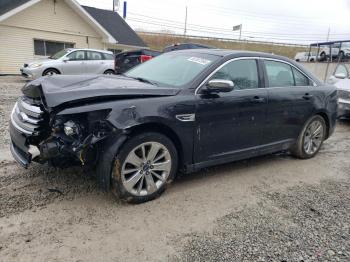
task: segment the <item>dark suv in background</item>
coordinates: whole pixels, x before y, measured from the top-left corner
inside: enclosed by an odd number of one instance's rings
[[[140,50],[127,51],[119,53],[115,55],[115,70],[114,70],[116,74],[122,74],[139,64],[147,61],[152,58],[161,54],[161,52],[153,50],[144,49],[140,49]]]

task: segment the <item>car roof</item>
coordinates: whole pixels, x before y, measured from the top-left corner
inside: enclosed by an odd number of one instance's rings
[[[113,54],[113,52],[106,50],[95,49],[83,48],[67,48],[68,51],[75,51],[79,50],[84,51],[93,51],[105,53],[109,54]]]
[[[262,57],[278,59],[288,61],[289,63],[290,59],[286,57],[268,53],[251,51],[238,50],[220,49],[210,49],[204,48],[206,49],[189,49],[172,51],[172,52],[191,53],[199,53],[212,55],[224,57],[229,56],[242,57],[246,56],[251,57],[257,56],[255,57]]]

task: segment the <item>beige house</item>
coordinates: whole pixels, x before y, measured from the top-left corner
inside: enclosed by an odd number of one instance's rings
[[[0,74],[18,74],[20,68],[24,62],[43,57],[49,56],[64,48],[74,47],[79,48],[84,48],[107,49],[114,51],[142,48],[147,46],[117,13],[107,10],[103,10],[79,5],[75,0],[1,0],[0,5]]]

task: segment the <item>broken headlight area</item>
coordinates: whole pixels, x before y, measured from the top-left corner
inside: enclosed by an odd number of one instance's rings
[[[48,162],[51,166],[62,167],[70,166],[73,164],[87,165],[91,166],[95,165],[98,155],[98,151],[99,142],[103,140],[113,133],[114,131],[113,127],[105,120],[110,110],[103,110],[93,112],[70,115],[57,115],[52,121],[52,133],[48,138],[41,142],[39,146],[40,152],[40,157],[39,162]]]

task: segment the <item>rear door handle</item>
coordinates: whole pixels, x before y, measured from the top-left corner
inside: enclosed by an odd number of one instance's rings
[[[265,102],[265,98],[257,96],[254,96],[251,100],[252,102],[257,103],[264,103]]]
[[[302,98],[306,100],[309,100],[314,96],[308,93],[306,93]]]

